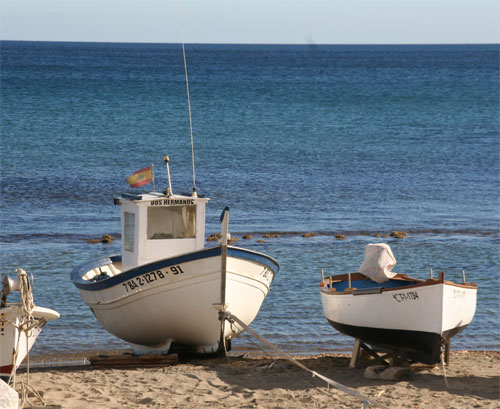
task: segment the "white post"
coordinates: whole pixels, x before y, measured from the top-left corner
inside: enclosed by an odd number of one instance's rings
[[[166,165],[168,180],[168,195],[169,197],[172,193],[171,179],[170,175],[169,162],[169,156],[167,155],[164,156],[164,161]]]
[[[220,241],[221,249],[221,305],[223,306],[225,303],[226,281],[227,254],[227,246],[229,238],[228,226],[229,218],[229,209],[227,206],[223,211],[220,218],[221,226],[221,243]]]
[[[221,239],[220,243],[221,251],[221,274],[220,297],[220,304],[221,312],[225,312],[227,307],[226,304],[226,281],[227,259],[228,230],[229,212],[229,208],[225,207],[220,217],[221,227]],[[221,331],[219,345],[219,352],[225,351],[225,339],[224,335],[225,331],[225,320],[221,314]]]
[[[156,192],[155,187],[154,171],[154,167],[153,166],[155,165],[151,164],[152,175],[153,191],[154,192]]]

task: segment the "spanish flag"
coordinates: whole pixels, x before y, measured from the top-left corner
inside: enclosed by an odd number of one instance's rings
[[[139,170],[134,173],[126,179],[130,186],[130,187],[135,188],[143,186],[152,182],[153,180],[153,167],[151,164],[150,166]]]

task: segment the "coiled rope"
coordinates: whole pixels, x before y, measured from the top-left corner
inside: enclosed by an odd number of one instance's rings
[[[29,378],[29,339],[32,334],[33,329],[40,323],[33,317],[34,304],[32,288],[29,277],[25,270],[19,268],[14,271],[18,274],[20,301],[20,305],[22,312],[20,320],[17,324],[2,318],[2,322],[8,323],[17,329],[17,335],[16,346],[13,353],[13,368],[8,381],[8,385],[15,389],[16,379],[16,365],[21,345],[21,335],[25,334],[27,367],[27,377],[26,382],[20,382],[21,391],[20,394],[20,407],[24,407],[25,402],[34,407],[34,403],[30,401],[29,396],[30,392],[36,397],[43,406],[47,406],[40,394],[30,385]]]

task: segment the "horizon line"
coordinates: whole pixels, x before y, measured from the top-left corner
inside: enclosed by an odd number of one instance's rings
[[[267,43],[257,42],[253,43],[247,42],[230,42],[226,43],[222,42],[186,42],[183,44],[200,45],[273,45],[271,46],[280,45],[315,46],[383,46],[388,45],[405,46],[405,45],[409,46],[413,45],[417,46],[438,45],[496,45],[500,46],[500,42],[440,42],[432,43],[424,42],[420,43],[416,42],[388,43],[384,42],[378,43],[297,43]],[[181,42],[134,41],[100,41],[78,40],[22,40],[0,39],[0,42],[22,42],[45,43],[79,43],[102,44],[137,44],[168,45],[181,44]]]

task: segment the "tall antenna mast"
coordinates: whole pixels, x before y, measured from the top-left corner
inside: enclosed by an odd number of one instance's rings
[[[192,196],[197,198],[196,186],[195,167],[194,148],[194,144],[192,123],[191,110],[190,97],[188,75],[186,57],[182,24],[181,12],[179,7],[179,16],[181,32],[181,39],[183,55],[184,63],[186,84],[188,104],[189,119],[190,131],[191,144],[192,158],[193,182],[193,192]]]

